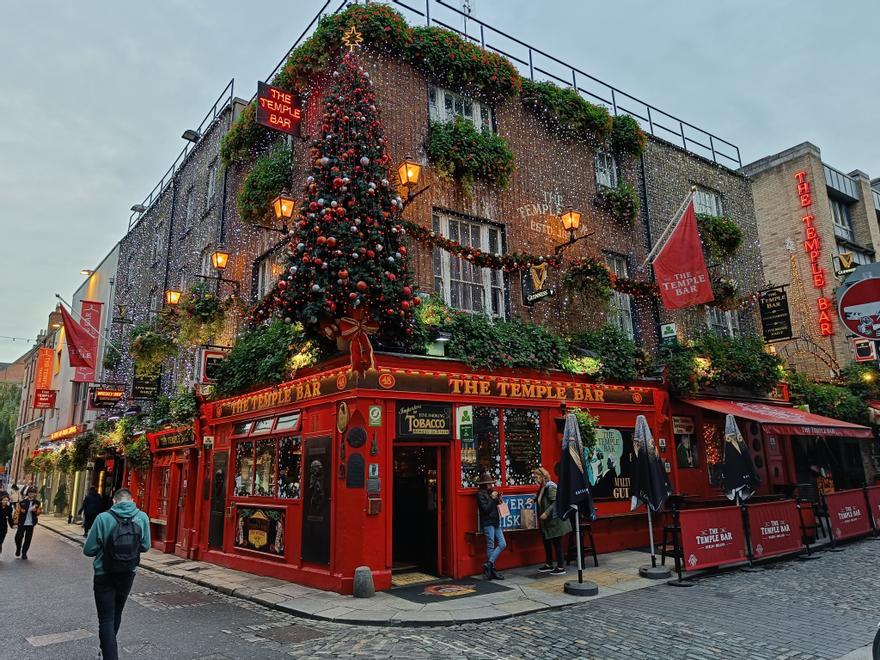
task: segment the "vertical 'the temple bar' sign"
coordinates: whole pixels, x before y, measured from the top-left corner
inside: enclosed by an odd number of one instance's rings
[[[292,135],[299,135],[302,116],[301,100],[298,94],[274,87],[262,82],[258,82],[257,106],[256,111],[256,123]]]

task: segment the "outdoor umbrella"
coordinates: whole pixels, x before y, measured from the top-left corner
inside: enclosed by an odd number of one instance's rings
[[[577,419],[574,414],[567,414],[564,428],[556,505],[558,515],[563,518],[573,514],[575,523],[578,569],[578,581],[582,582],[581,544],[579,519],[581,511],[590,521],[596,518],[589,481],[585,469],[584,451]]]
[[[726,417],[723,462],[721,469],[721,475],[722,485],[729,499],[744,502],[752,496],[760,483],[751,455],[736,422],[734,415],[728,413]]]
[[[633,440],[633,447],[636,457],[631,474],[630,489],[632,511],[644,503],[647,509],[652,567],[656,567],[656,562],[651,511],[660,511],[672,490],[662,461],[658,454],[651,431],[645,416],[639,415],[636,420],[636,425]]]

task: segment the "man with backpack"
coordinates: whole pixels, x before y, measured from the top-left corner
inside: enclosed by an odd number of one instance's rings
[[[98,515],[91,528],[82,551],[86,556],[93,557],[94,579],[93,586],[99,625],[99,637],[103,660],[118,660],[116,636],[120,627],[122,612],[133,583],[136,568],[140,560],[140,554],[150,548],[149,520],[147,516],[134,505],[131,492],[126,489],[118,489],[113,497],[113,507]]]

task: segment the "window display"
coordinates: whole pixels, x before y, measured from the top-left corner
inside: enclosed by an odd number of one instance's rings
[[[532,470],[541,466],[541,428],[539,411],[534,409],[506,409],[504,413],[504,426],[506,473],[506,485],[529,485],[533,483]]]
[[[476,464],[462,465],[462,487],[476,487],[482,471],[488,471],[497,481],[501,481],[500,450],[500,435],[499,431],[500,417],[499,410],[495,408],[481,407],[474,406],[473,411],[473,427],[474,441],[477,458]]]
[[[275,494],[275,456],[277,441],[273,439],[259,440],[256,444],[255,476],[254,487],[254,495],[260,497],[273,497]]]
[[[242,442],[237,445],[236,452],[236,464],[234,496],[249,496],[253,494],[254,442]]]
[[[300,498],[301,462],[301,437],[286,436],[239,442],[236,447],[236,466],[234,492],[235,497]]]
[[[279,442],[278,465],[278,498],[299,498],[301,486],[301,454],[302,448],[301,437],[282,437]]]

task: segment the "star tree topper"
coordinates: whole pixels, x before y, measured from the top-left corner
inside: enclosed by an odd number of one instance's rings
[[[362,44],[363,39],[361,34],[353,24],[343,35],[342,40],[351,53]]]

